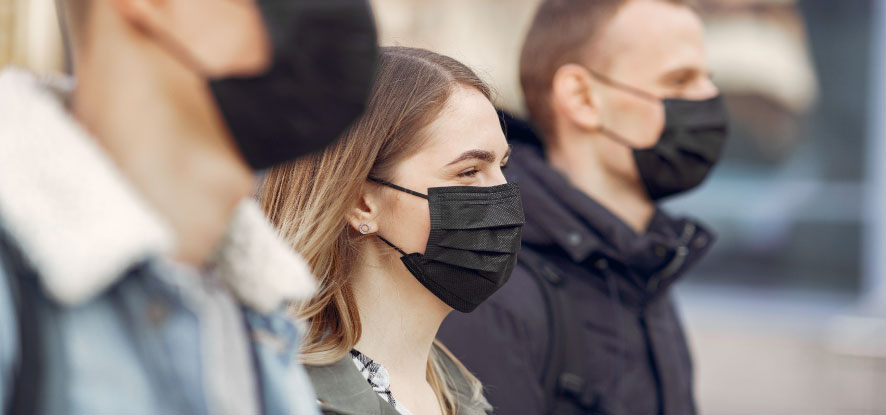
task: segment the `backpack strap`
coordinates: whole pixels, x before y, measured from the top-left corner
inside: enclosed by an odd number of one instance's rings
[[[14,379],[11,396],[2,412],[13,414],[33,414],[38,413],[42,384],[43,371],[41,355],[42,347],[37,306],[37,275],[26,262],[22,253],[6,236],[0,228],[0,258],[3,258],[2,265],[7,278],[17,318],[19,339],[19,351],[18,366],[14,368]]]
[[[563,305],[556,287],[562,284],[562,278],[555,268],[554,268],[537,253],[531,249],[523,246],[518,257],[519,262],[526,266],[540,290],[544,299],[548,323],[548,346],[540,380],[545,394],[547,408],[552,408],[554,400],[557,394],[559,376],[565,365],[563,347],[565,332],[565,314]]]
[[[547,310],[549,332],[547,354],[540,379],[549,413],[557,415],[582,414],[588,413],[596,408],[597,393],[590,388],[582,375],[582,364],[586,359],[587,350],[583,345],[581,334],[584,330],[579,317],[572,309],[572,299],[567,295],[564,283],[563,272],[537,252],[523,245],[518,260],[528,269],[541,290]]]

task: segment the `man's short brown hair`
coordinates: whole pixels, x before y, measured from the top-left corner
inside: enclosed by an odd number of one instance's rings
[[[543,0],[537,10],[524,42],[520,59],[520,80],[530,117],[543,137],[554,133],[552,109],[549,100],[554,75],[561,66],[570,63],[584,64],[601,57],[595,55],[595,41],[604,27],[616,14],[620,8],[632,0]],[[694,7],[694,0],[661,0],[672,3]],[[604,70],[605,63],[597,62],[596,70]]]

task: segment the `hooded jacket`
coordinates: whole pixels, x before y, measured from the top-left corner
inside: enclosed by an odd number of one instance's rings
[[[526,219],[523,234],[521,259],[507,284],[471,314],[453,313],[444,323],[438,336],[485,385],[489,401],[500,414],[550,414],[553,397],[542,385],[542,378],[552,355],[551,305],[524,259],[527,248],[536,253],[557,274],[559,295],[567,304],[563,324],[580,344],[580,355],[563,364],[564,368],[580,377],[577,393],[582,404],[573,413],[628,415],[692,415],[695,411],[690,353],[670,287],[706,253],[714,237],[704,226],[690,219],[675,218],[657,209],[646,232],[640,235],[596,201],[574,187],[547,163],[540,145],[525,125],[507,126],[513,149],[506,176],[520,185]]]

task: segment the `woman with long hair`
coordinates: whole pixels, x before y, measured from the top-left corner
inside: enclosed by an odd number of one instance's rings
[[[336,143],[324,151],[269,171],[260,193],[264,210],[280,231],[307,260],[320,283],[320,292],[310,303],[296,305],[297,313],[310,324],[300,357],[308,369],[323,412],[335,414],[485,414],[491,411],[478,380],[435,338],[441,322],[454,309],[468,313],[506,281],[515,264],[523,218],[518,187],[507,183],[502,172],[510,153],[490,97],[490,89],[470,69],[455,60],[426,50],[401,47],[383,48],[367,112]]]

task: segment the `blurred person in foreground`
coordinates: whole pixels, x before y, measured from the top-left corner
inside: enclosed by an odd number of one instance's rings
[[[454,315],[443,324],[440,337],[487,387],[489,400],[500,414],[652,414],[683,415],[695,413],[691,356],[671,291],[671,286],[705,254],[714,239],[710,232],[695,220],[670,217],[657,206],[661,200],[698,186],[719,158],[726,133],[726,114],[716,87],[711,83],[704,50],[702,21],[688,1],[642,0],[549,0],[540,5],[523,46],[520,68],[522,88],[536,132],[512,119],[507,131],[514,144],[508,178],[521,186],[526,217],[520,261],[509,284],[471,315]]]
[[[22,70],[11,68],[0,71],[0,404],[4,413],[98,414],[317,413],[316,403],[303,368],[291,358],[298,349],[299,327],[282,311],[290,300],[309,298],[315,283],[306,265],[276,234],[250,196],[254,188],[254,172],[319,149],[332,141],[363,109],[378,50],[370,10],[364,1],[60,0],[70,31],[76,80],[72,91],[47,83]]]

